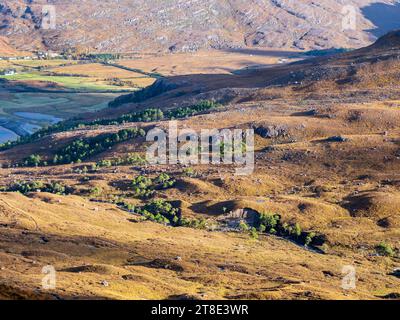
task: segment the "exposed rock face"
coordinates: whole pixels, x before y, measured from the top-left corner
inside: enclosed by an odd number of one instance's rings
[[[262,126],[258,127],[255,129],[255,133],[264,138],[269,139],[277,138],[282,137],[286,137],[289,135],[288,128],[286,125],[275,125],[273,126]]]
[[[240,223],[242,221],[246,222],[249,226],[255,226],[258,220],[259,214],[257,211],[250,209],[244,208],[246,209],[238,209],[231,212],[225,215],[223,218],[224,221],[227,222],[228,226],[233,227],[237,227]]]
[[[182,0],[118,0],[54,0],[50,2],[46,0],[4,0],[0,6],[0,34],[9,37],[18,48],[29,49],[44,47],[55,50],[71,47],[82,46],[94,50],[105,52],[170,51],[193,51],[202,48],[235,48],[249,46],[284,48],[317,49],[336,47],[360,47],[371,42],[373,38],[366,30],[375,28],[373,23],[363,16],[360,9],[372,3],[390,3],[394,1],[354,0],[345,1],[345,5],[355,6],[356,20],[355,30],[341,30],[344,14],[342,1],[330,0],[316,1],[306,0]],[[44,16],[43,5],[50,5],[55,7],[55,28],[43,29],[42,24]]]
[[[332,136],[334,137],[330,137],[326,139],[326,142],[347,142],[348,140],[347,138],[340,136]]]

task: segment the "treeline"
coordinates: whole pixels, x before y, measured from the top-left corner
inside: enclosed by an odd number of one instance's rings
[[[309,56],[318,56],[316,57],[326,56],[344,53],[352,51],[350,50],[352,49],[342,48],[330,48],[332,49],[314,50],[308,51],[304,53],[304,55]]]
[[[175,108],[164,112],[160,109],[154,109],[152,108],[137,112],[125,114],[117,118],[111,119],[106,119],[96,120],[82,124],[81,125],[89,126],[104,125],[115,125],[127,123],[143,122],[147,122],[178,119],[184,118],[196,115],[200,113],[221,107],[221,105],[212,101],[202,101],[192,106]]]
[[[165,113],[165,118],[168,119],[177,119],[189,117],[207,111],[221,107],[222,105],[217,103],[213,101],[206,100],[198,103],[194,105],[186,107],[181,107],[170,110]]]
[[[151,179],[147,177],[141,175],[132,180],[132,189],[135,197],[144,198],[150,198],[154,196],[157,190],[163,190],[171,188],[175,186],[176,180],[164,172],[154,179]]]
[[[10,141],[0,145],[0,152],[16,146],[36,141],[48,135],[60,132],[64,132],[89,127],[103,125],[117,125],[127,123],[144,122],[148,122],[165,120],[178,119],[188,117],[221,107],[221,105],[213,101],[205,100],[191,106],[185,107],[181,107],[169,110],[164,113],[161,109],[156,109],[152,108],[141,111],[125,114],[119,117],[111,119],[101,119],[90,121],[69,120],[61,122],[40,130],[28,136],[24,136],[15,141]]]
[[[66,164],[74,162],[79,163],[90,157],[103,152],[107,150],[111,147],[119,143],[138,137],[144,137],[146,133],[143,129],[133,128],[135,129],[123,129],[116,133],[100,135],[92,138],[80,139],[76,140],[59,150],[54,157],[53,164]]]
[[[163,120],[164,116],[163,112],[159,109],[147,109],[143,111],[125,114],[117,118],[111,119],[100,119],[85,123],[86,126],[107,125],[115,125],[128,123],[143,122],[147,122]]]
[[[181,214],[179,209],[174,207],[171,203],[161,199],[157,199],[159,200],[154,200],[147,204],[142,207],[135,208],[135,213],[139,214],[149,220],[164,224],[169,224],[173,226],[178,226],[181,218]]]
[[[104,53],[90,53],[92,54],[87,54],[86,53],[85,58],[91,60],[102,61],[117,60],[121,58],[121,56],[120,54]]]
[[[121,208],[135,214],[141,215],[144,219],[158,223],[175,227],[184,227],[197,229],[201,229],[206,230],[209,226],[209,221],[203,218],[187,218],[183,217],[180,208],[175,207],[173,203],[166,201],[162,199],[155,199],[142,206],[136,207],[133,205],[122,202],[118,204]]]
[[[182,227],[205,230],[209,227],[209,221],[203,218],[187,218],[183,217],[180,209],[174,206],[173,202],[169,202],[162,199],[153,200],[142,206],[138,207],[124,203],[126,202],[119,203],[119,206],[126,210],[130,211],[129,212],[141,215],[144,219],[173,227]]]
[[[60,164],[79,163],[90,157],[105,151],[117,144],[138,137],[144,137],[146,133],[143,129],[134,128],[132,129],[123,129],[116,133],[104,134],[91,138],[81,138],[71,143],[57,151],[52,161],[53,164]],[[42,165],[45,166],[49,163],[43,159],[40,155],[32,154],[24,160],[23,165],[28,166],[38,166]]]
[[[147,162],[145,158],[141,156],[136,154],[131,153],[126,156],[110,159],[104,159],[97,162],[92,168],[92,170],[96,170],[100,168],[108,168],[113,166],[117,166],[138,165],[145,165]]]
[[[116,108],[124,104],[129,103],[138,103],[148,99],[159,95],[170,90],[176,89],[176,85],[162,80],[158,80],[153,84],[149,87],[143,89],[126,95],[122,95],[116,98],[107,105],[111,108]]]
[[[90,53],[88,48],[86,48],[81,46],[78,46],[74,47],[70,47],[64,50],[61,54],[61,56],[65,59],[81,60],[102,61],[117,60],[121,58],[121,54],[111,53]]]
[[[260,213],[255,229],[262,233],[266,233],[282,237],[287,238],[299,244],[309,246],[315,246],[322,245],[325,241],[325,237],[321,235],[314,232],[307,232],[302,230],[301,226],[297,223],[293,224],[289,224],[282,221],[282,217],[278,214]],[[242,225],[242,229],[246,229],[246,227]]]
[[[41,181],[21,181],[16,183],[9,188],[4,191],[11,192],[19,192],[23,194],[27,194],[31,192],[44,192],[56,194],[60,195],[64,195],[72,193],[72,188],[66,186],[61,183],[57,182],[51,182],[45,183]]]
[[[135,68],[131,68],[126,66],[115,63],[111,63],[107,61],[106,60],[107,65],[108,65],[125,70],[141,74],[149,77],[156,78],[161,78],[163,77],[162,74],[154,72],[147,72],[140,69]],[[115,59],[105,59],[108,60],[117,60]],[[103,60],[105,60],[104,58]]]
[[[13,141],[8,141],[0,145],[0,151],[8,150],[16,146],[25,144],[33,142],[51,134],[60,132],[64,132],[80,128],[84,128],[85,124],[82,122],[78,122],[75,120],[70,120],[64,121],[58,123],[41,129],[37,131],[32,134],[25,136],[20,136],[17,140]]]

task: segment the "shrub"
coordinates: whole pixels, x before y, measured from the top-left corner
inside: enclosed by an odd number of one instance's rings
[[[308,233],[305,239],[305,245],[307,246],[311,245],[313,241],[316,236],[317,235],[313,232],[309,232],[311,233]]]
[[[241,232],[248,232],[250,229],[249,225],[246,222],[242,220],[242,222],[241,220],[238,227]]]
[[[393,257],[395,254],[395,252],[392,246],[391,245],[384,242],[381,242],[380,244],[375,247],[376,251],[379,255],[384,256]]]
[[[150,197],[154,195],[154,191],[152,187],[152,183],[153,184],[151,179],[144,176],[139,176],[132,180],[132,186],[134,194],[137,197],[141,197],[146,198]]]
[[[263,233],[266,232],[266,226],[262,224],[260,224],[258,228],[259,232]]]
[[[99,167],[111,167],[112,165],[112,161],[110,160],[102,160],[100,161],[96,164],[98,168]]]
[[[179,209],[174,207],[171,203],[161,199],[157,199],[159,200],[154,200],[142,207],[136,208],[135,211],[136,213],[140,214],[149,220],[165,224],[166,223],[174,226],[178,226],[180,222],[180,213]]]
[[[193,178],[197,176],[197,174],[194,170],[193,168],[185,168],[183,171],[183,173],[185,176]]]
[[[135,154],[129,154],[126,158],[122,159],[119,164],[122,165],[143,165],[147,163],[146,159],[145,158]]]
[[[324,241],[324,237],[322,235],[318,235],[314,232],[304,232],[301,227],[298,223],[292,224],[283,223],[280,215],[276,214],[265,213],[261,213],[259,216],[258,223],[256,226],[259,232],[263,233],[264,232],[291,239],[296,242],[300,244],[308,246],[313,245],[322,245]]]
[[[250,233],[250,237],[253,239],[257,240],[259,237],[259,235],[256,228],[252,227],[254,228],[251,228]]]
[[[96,166],[100,168],[101,167],[121,166],[128,165],[142,165],[146,164],[146,160],[142,157],[138,155],[132,153],[130,154],[129,154],[125,157],[113,158],[115,159],[102,160],[96,163]]]
[[[69,188],[58,182],[45,183],[41,181],[21,181],[8,188],[7,191],[15,192],[19,192],[25,194],[32,192],[45,192],[62,195],[71,193],[73,191]]]
[[[41,156],[36,154],[32,154],[23,161],[23,164],[26,166],[36,166],[36,167],[40,165],[42,161],[42,157]]]
[[[45,191],[48,192],[58,194],[65,194],[66,192],[66,187],[60,183],[54,182],[51,183],[46,186],[46,187]]]
[[[154,181],[155,184],[157,184],[157,188],[160,189],[166,189],[170,188],[174,186],[176,182],[176,180],[172,178],[167,174],[165,173],[161,173]]]
[[[166,189],[171,188],[176,184],[176,180],[171,177],[166,173],[162,173],[157,177],[153,180],[144,176],[139,176],[135,178],[132,182],[132,186],[134,193],[135,197],[148,198],[154,196],[156,190],[162,190]]]
[[[272,234],[276,234],[277,230],[276,229],[281,219],[279,215],[274,214],[262,213],[259,217],[259,226],[267,232]]]
[[[101,187],[96,186],[90,189],[90,195],[94,196],[96,197],[101,195],[103,190],[102,189]]]
[[[207,228],[207,220],[203,218],[198,219],[194,219],[182,218],[181,219],[179,223],[179,226],[203,230]]]
[[[302,230],[299,224],[297,223],[296,223],[293,228],[292,235],[296,237],[300,237],[302,234]]]
[[[128,203],[122,200],[114,200],[113,202],[117,204],[117,205],[123,209],[128,211],[132,213],[134,213],[136,208],[133,204]]]

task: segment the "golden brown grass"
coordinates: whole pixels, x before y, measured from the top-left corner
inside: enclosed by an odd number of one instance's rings
[[[317,90],[289,87],[257,90],[244,101],[235,100],[217,113],[206,114],[177,121],[180,128],[249,128],[278,125],[286,127],[288,135],[277,139],[256,138],[256,161],[254,174],[236,178],[232,166],[193,165],[196,175],[190,178],[185,175],[183,166],[146,166],[146,173],[153,178],[163,170],[178,180],[176,187],[158,192],[157,197],[178,203],[185,217],[221,220],[226,212],[238,209],[252,209],[260,212],[281,214],[283,222],[299,224],[304,231],[313,231],[325,235],[326,241],[320,254],[276,236],[261,236],[259,240],[252,239],[246,234],[167,227],[149,222],[141,222],[138,217],[118,209],[116,205],[90,201],[106,201],[123,195],[129,203],[140,205],[147,201],[133,198],[128,187],[132,179],[140,174],[141,170],[132,166],[105,168],[85,174],[86,180],[75,170],[101,159],[123,156],[128,152],[144,152],[143,140],[123,143],[81,164],[39,168],[5,168],[1,170],[1,185],[9,185],[18,180],[60,181],[75,188],[75,196],[57,196],[39,193],[27,197],[13,193],[0,194],[0,235],[3,242],[0,252],[4,269],[0,276],[3,284],[3,296],[11,298],[17,293],[25,297],[32,297],[41,280],[40,268],[44,265],[53,263],[58,271],[59,285],[53,293],[64,298],[101,298],[158,299],[192,296],[201,299],[225,298],[232,299],[376,299],[390,293],[398,293],[398,278],[389,275],[399,264],[399,258],[379,257],[374,248],[383,241],[400,250],[400,219],[399,100],[395,98],[367,99],[357,94],[357,87],[349,86],[343,92],[336,83],[334,91],[331,82],[327,82]],[[56,134],[37,143],[22,146],[0,153],[1,164],[20,160],[33,153],[39,153],[51,158],[57,148],[81,136],[92,136],[138,125],[125,124]],[[354,265],[357,271],[357,289],[350,291],[341,290],[342,268],[346,265]],[[164,70],[153,70],[150,61],[132,61],[130,66],[152,72],[170,72],[175,60],[164,57],[153,62],[162,66],[161,59],[165,59]],[[224,79],[228,79],[230,85],[242,84],[246,78],[226,76],[199,80],[211,88],[222,88]],[[190,61],[174,72],[187,73],[191,67],[199,73],[199,65]],[[251,85],[261,85],[268,73],[258,72]],[[348,139],[343,142],[330,142],[325,139],[339,135]],[[100,186],[102,195],[89,195],[88,190]],[[166,126],[167,122],[142,124],[148,128],[154,125]],[[39,291],[40,297],[49,298],[46,292]],[[159,96],[160,106],[164,106],[164,96]],[[351,99],[343,99],[349,92],[354,94]],[[212,54],[197,59],[212,59]],[[108,287],[101,284],[104,280],[110,283]],[[131,111],[136,105],[125,107]],[[50,240],[43,244],[43,236]],[[226,63],[236,65],[234,60]]]
[[[286,53],[280,53],[279,50],[270,50],[267,52],[261,49],[255,49],[253,54],[246,53],[245,50],[242,52],[227,52],[216,50],[205,51],[203,50],[193,53],[181,53],[166,55],[148,57],[144,56],[136,60],[132,60],[120,61],[119,64],[131,68],[140,69],[147,72],[156,72],[166,76],[193,74],[228,74],[233,71],[250,67],[262,67],[277,64],[280,59],[286,58],[287,61],[294,61],[295,58],[288,58]],[[293,50],[293,56],[295,57],[298,51]]]
[[[248,298],[257,299],[302,298],[306,299],[375,298],[374,294],[392,292],[397,280],[385,275],[391,265],[379,258],[367,259],[360,254],[343,257],[309,252],[289,242],[272,237],[263,237],[259,242],[239,234],[213,233],[183,228],[171,228],[152,223],[131,223],[132,216],[107,205],[89,202],[79,197],[65,197],[45,195],[31,199],[18,194],[1,194],[0,199],[0,236],[2,240],[1,261],[2,298],[12,298],[17,293],[26,298],[48,298],[56,296],[64,298],[161,299],[185,295],[205,299],[219,298],[234,299]],[[343,265],[352,263],[357,260],[358,277],[363,280],[355,291],[346,292],[341,289],[341,270]],[[53,264],[57,271],[57,289],[48,291],[41,290],[42,266]],[[108,286],[101,285],[107,280]]]

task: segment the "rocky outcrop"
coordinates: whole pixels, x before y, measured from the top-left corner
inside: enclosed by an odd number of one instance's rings
[[[224,215],[222,219],[224,220],[224,221],[229,227],[236,228],[240,223],[242,221],[246,222],[248,226],[255,226],[259,218],[259,213],[256,211],[251,209],[245,208],[243,209],[237,209],[228,213],[228,214]]]
[[[290,136],[289,135],[288,127],[285,125],[272,125],[270,126],[260,126],[255,128],[255,133],[263,138],[270,139],[271,139]]]

